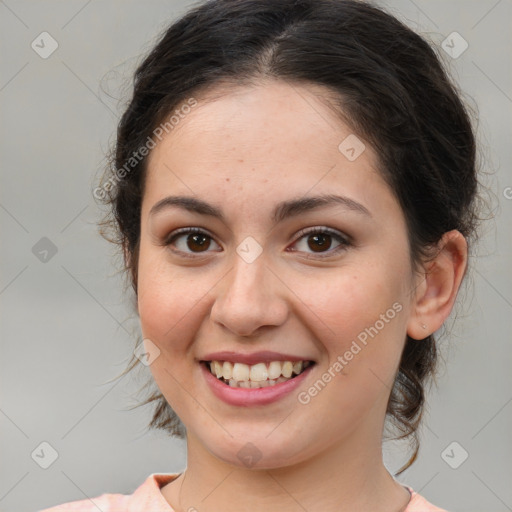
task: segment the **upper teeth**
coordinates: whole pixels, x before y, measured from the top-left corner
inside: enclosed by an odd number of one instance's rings
[[[210,371],[219,378],[223,378],[227,380],[233,379],[237,381],[248,381],[257,382],[276,379],[282,376],[288,378],[292,376],[292,373],[299,374],[311,363],[308,361],[299,361],[295,362],[287,361],[273,361],[269,363],[258,363],[253,365],[249,365],[241,363],[234,363],[227,361],[210,361]]]

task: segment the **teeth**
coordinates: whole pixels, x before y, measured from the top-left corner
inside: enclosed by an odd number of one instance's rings
[[[219,378],[223,376],[223,365],[218,361],[213,361],[210,366],[212,373],[214,373],[215,374],[217,378]],[[212,367],[213,365],[213,369]]]
[[[250,380],[254,382],[258,382],[267,380],[268,376],[268,372],[267,367],[265,363],[260,363],[250,366]],[[249,368],[247,365],[242,365],[248,368]]]
[[[298,361],[293,364],[293,372],[298,375],[299,374],[300,374],[303,368],[303,363],[302,361]]]
[[[233,364],[230,362],[226,361],[223,363],[222,374],[223,378],[227,381],[232,378]]]
[[[281,371],[282,367],[281,362],[277,361],[273,361],[269,364],[268,373],[268,378],[271,379],[276,379],[281,375]]]
[[[288,378],[291,377],[293,370],[293,364],[289,361],[285,361],[282,366],[282,374],[283,376]]]
[[[209,364],[210,372],[218,378],[223,380],[232,387],[253,388],[257,388],[271,386],[289,380],[293,374],[298,375],[312,363],[308,361],[299,361],[295,362],[287,361],[273,361],[267,364],[262,362],[254,365],[248,365],[241,363],[232,363],[228,361],[211,361]]]
[[[248,381],[249,379],[250,373],[250,369],[248,365],[243,364],[239,363],[235,363],[233,367],[233,371],[232,373],[233,379],[237,380],[238,381]],[[257,379],[253,379],[251,380],[255,380]]]

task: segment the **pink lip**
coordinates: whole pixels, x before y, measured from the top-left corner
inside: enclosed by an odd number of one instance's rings
[[[285,382],[261,388],[233,388],[216,378],[208,369],[204,363],[200,363],[201,370],[207,383],[216,397],[231,405],[240,406],[251,406],[268,404],[276,401],[287,395],[297,388],[304,380],[315,365],[310,366],[299,375]]]
[[[237,362],[252,365],[260,362],[264,362],[268,363],[272,361],[289,361],[293,362],[302,361],[309,361],[309,358],[303,358],[288,354],[279,353],[271,351],[262,351],[244,354],[239,352],[223,351],[207,354],[200,359],[203,361],[224,361]]]

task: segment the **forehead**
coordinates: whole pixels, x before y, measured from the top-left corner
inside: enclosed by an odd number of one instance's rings
[[[326,106],[327,90],[317,85],[293,84],[281,81],[268,81],[257,85],[245,86],[219,86],[195,99],[196,105],[177,122],[167,138],[167,147],[178,146],[183,147],[189,143],[209,142],[213,138],[219,147],[218,153],[223,154],[227,151],[243,150],[252,156],[256,155],[259,149],[264,153],[271,149],[303,148],[303,143],[311,140],[319,151],[308,152],[312,155],[325,152],[329,145],[332,152],[336,153],[340,138],[350,134],[351,130],[334,111]],[[230,141],[237,142],[239,146],[230,148]],[[300,157],[300,152],[288,157]]]
[[[378,171],[379,160],[372,148],[353,133],[351,129],[323,100],[321,87],[292,84],[278,81],[273,81],[260,85],[216,90],[209,96],[196,98],[197,102],[162,139],[149,155],[146,188],[143,209],[147,212],[151,205],[171,191],[209,197],[215,194],[219,202],[230,201],[235,193],[239,198],[245,195],[261,205],[269,201],[277,202],[289,196],[302,196],[311,191],[317,193],[332,193],[334,189],[349,195],[357,195],[363,203],[365,196],[392,194]],[[354,152],[346,153],[347,145],[355,151],[357,158],[353,159]]]

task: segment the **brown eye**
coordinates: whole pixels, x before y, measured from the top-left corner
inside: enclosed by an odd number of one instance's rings
[[[314,229],[304,230],[299,233],[299,240],[294,244],[297,248],[292,250],[303,252],[307,254],[316,253],[321,257],[329,256],[347,248],[351,243],[340,233],[329,228],[312,228]],[[333,243],[337,242],[338,244],[332,249]]]
[[[187,247],[194,252],[197,248],[200,251],[207,250],[210,244],[209,237],[203,234],[189,234],[186,238]]]
[[[320,233],[321,234],[316,234],[308,235],[308,247],[315,252],[320,252],[325,249],[329,249],[332,243],[332,236],[328,234],[324,234]]]
[[[172,234],[165,243],[166,246],[174,246],[173,251],[184,254],[186,256],[196,253],[197,254],[207,252],[213,241],[212,237],[203,231],[197,228],[185,228]]]

